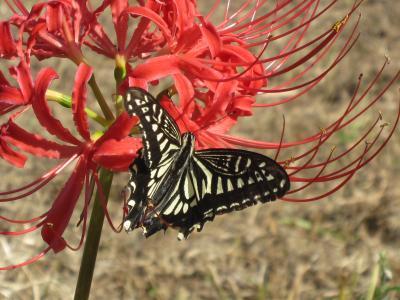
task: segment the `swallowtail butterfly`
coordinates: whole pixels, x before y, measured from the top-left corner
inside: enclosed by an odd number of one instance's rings
[[[173,119],[149,93],[139,88],[132,88],[127,91],[125,99],[125,107],[128,114],[137,116],[140,120],[140,128],[142,133],[143,147],[139,155],[130,167],[131,177],[127,186],[128,206],[128,213],[124,223],[124,228],[128,231],[141,227],[146,238],[159,231],[172,227],[179,230],[178,239],[186,238],[195,229],[200,232],[206,221],[212,221],[216,215],[243,209],[259,202],[264,203],[281,197],[291,188],[288,176],[284,169],[272,159],[260,154],[243,150],[233,149],[214,149],[195,151],[195,136],[189,132],[181,134],[177,125]]]

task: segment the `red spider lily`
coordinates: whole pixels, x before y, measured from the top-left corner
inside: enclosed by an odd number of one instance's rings
[[[65,248],[67,243],[62,236],[80,195],[84,189],[84,206],[81,219],[83,223],[81,245],[85,232],[88,205],[92,194],[92,181],[101,189],[96,175],[99,167],[115,170],[125,170],[141,146],[140,141],[127,136],[137,121],[122,113],[121,96],[129,86],[138,86],[148,89],[150,85],[156,85],[168,78],[174,82],[167,87],[169,91],[179,96],[176,104],[170,97],[160,97],[162,104],[176,120],[182,131],[195,132],[198,148],[243,146],[261,149],[275,150],[275,160],[288,148],[293,153],[300,146],[309,147],[305,151],[279,162],[287,168],[292,182],[297,183],[284,201],[312,201],[327,196],[340,188],[360,169],[378,154],[391,137],[397,124],[400,112],[392,129],[383,141],[378,139],[384,126],[378,118],[353,145],[336,155],[332,152],[324,161],[317,160],[320,150],[334,135],[347,127],[379,101],[384,93],[400,77],[398,72],[375,98],[368,100],[369,91],[380,78],[386,63],[364,91],[360,92],[360,79],[347,108],[333,123],[316,133],[297,141],[284,141],[285,125],[279,142],[265,142],[236,137],[226,133],[237,123],[238,118],[252,115],[253,109],[275,106],[294,101],[314,87],[346,56],[358,38],[357,20],[346,41],[328,66],[317,77],[309,78],[313,67],[324,60],[362,2],[357,0],[344,18],[318,35],[310,37],[309,30],[338,0],[332,0],[322,9],[319,0],[275,1],[272,7],[266,0],[256,1],[247,0],[233,12],[229,0],[222,19],[218,24],[211,21],[221,1],[217,0],[208,14],[202,15],[193,0],[171,1],[148,0],[131,7],[126,0],[105,0],[95,8],[86,0],[56,0],[35,4],[29,11],[20,0],[5,0],[14,15],[8,20],[0,23],[0,58],[21,60],[18,67],[10,69],[10,74],[17,80],[18,86],[14,88],[0,72],[0,115],[15,109],[21,109],[1,126],[0,143],[0,156],[13,165],[23,168],[26,158],[22,151],[44,158],[61,159],[61,163],[38,179],[23,187],[0,194],[3,202],[18,200],[31,194],[46,184],[72,162],[76,162],[74,170],[48,211],[30,220],[14,220],[1,216],[2,220],[12,223],[37,223],[22,231],[1,233],[9,235],[19,235],[41,228],[43,238],[49,247],[29,263],[41,257],[50,249],[57,252]],[[118,117],[114,120],[105,99],[97,99],[107,119],[101,123],[105,128],[103,135],[97,139],[93,138],[88,129],[86,99],[87,83],[94,79],[93,70],[89,65],[87,50],[115,60],[116,98],[114,103]],[[54,100],[48,87],[57,74],[51,69],[43,68],[34,80],[29,69],[32,55],[40,60],[52,57],[68,58],[78,65],[72,98],[67,106],[71,107],[75,126],[80,136],[76,137],[51,114],[46,100]],[[20,127],[15,120],[24,114],[22,108],[31,108],[45,131],[58,138],[64,143],[51,141]],[[316,184],[328,182],[338,183],[320,195],[305,198],[295,198],[291,195]],[[116,39],[115,44],[99,20],[107,8],[111,9]],[[258,94],[275,94],[283,98],[265,103],[259,101]],[[366,140],[370,140],[357,156],[353,156]],[[91,85],[97,97],[100,93],[97,86]],[[13,36],[10,26],[15,27],[17,34]],[[135,26],[132,33],[128,30],[133,22]],[[373,136],[375,128],[380,125],[381,129]],[[337,167],[339,161],[345,163]]]
[[[127,136],[137,121],[133,118],[129,118],[126,113],[121,114],[102,136],[95,141],[91,139],[88,127],[87,117],[84,109],[86,105],[86,86],[93,69],[82,63],[77,70],[72,98],[72,110],[75,126],[80,135],[81,140],[77,138],[52,115],[45,97],[46,90],[53,79],[57,78],[57,74],[50,68],[41,70],[36,78],[31,99],[32,109],[43,128],[63,142],[63,144],[48,140],[41,136],[27,131],[16,124],[15,119],[20,117],[21,113],[14,114],[2,127],[1,134],[1,156],[14,165],[22,167],[27,157],[11,149],[10,144],[30,154],[40,157],[58,159],[63,159],[64,161],[36,180],[22,187],[1,194],[0,202],[15,201],[27,197],[48,183],[69,164],[76,160],[76,165],[71,175],[47,212],[29,220],[13,220],[0,216],[2,220],[12,223],[23,224],[35,223],[35,225],[21,231],[1,232],[1,234],[12,235],[20,235],[34,230],[41,229],[43,240],[50,246],[36,257],[39,258],[50,249],[57,252],[65,248],[67,244],[62,236],[65,229],[68,224],[75,206],[83,188],[85,189],[84,206],[82,214],[83,228],[81,243],[84,235],[87,216],[87,211],[92,192],[91,181],[98,182],[97,175],[98,168],[102,166],[115,171],[126,170],[129,165],[136,155],[137,150],[141,147],[141,140]]]
[[[19,84],[19,87],[15,87],[10,84],[4,76],[0,70],[0,115],[5,114],[21,106],[24,106],[30,103],[32,97],[33,91],[33,84],[28,64],[22,60],[19,65],[10,69],[10,74],[16,79]]]
[[[2,37],[0,40],[0,57],[3,58],[9,59],[17,56],[17,48],[14,40],[11,34],[10,25],[8,22],[0,22],[0,36]]]

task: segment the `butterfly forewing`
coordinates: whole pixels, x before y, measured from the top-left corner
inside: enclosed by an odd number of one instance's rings
[[[141,128],[144,147],[144,158],[149,168],[153,168],[166,163],[167,160],[174,156],[174,154],[179,148],[181,144],[181,136],[178,127],[174,121],[154,98],[153,96],[144,90],[137,88],[132,88],[127,91],[125,99],[125,107],[128,114],[137,116],[140,120],[139,128]]]

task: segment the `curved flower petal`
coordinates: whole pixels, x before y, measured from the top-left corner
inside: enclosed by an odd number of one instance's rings
[[[164,55],[148,59],[143,63],[131,70],[129,76],[136,78],[144,79],[149,82],[168,77],[169,75],[184,74],[189,78],[198,79],[211,80],[214,82],[204,82],[210,89],[214,90],[217,84],[217,81],[222,78],[222,74],[217,71],[213,68],[201,63],[195,59],[187,57],[180,57],[173,55]]]
[[[88,126],[87,114],[86,114],[85,110],[87,95],[87,84],[89,80],[92,75],[92,68],[83,63],[81,63],[78,68],[75,78],[74,87],[72,95],[72,106],[73,118],[77,129],[80,134],[86,141],[90,141],[90,134]]]
[[[205,110],[204,115],[201,119],[202,124],[206,124],[213,120],[220,118],[222,116],[226,115],[226,111],[233,97],[233,94],[238,84],[237,80],[232,82],[225,82],[219,83],[215,92],[214,98],[212,104],[208,105],[208,106]]]
[[[27,159],[26,156],[23,155],[13,150],[2,137],[0,134],[0,157],[2,158],[13,165],[20,168],[24,167],[25,163]]]
[[[64,17],[64,15],[62,7],[60,4],[61,3],[54,2],[50,3],[46,6],[46,20],[47,30],[50,32],[55,32],[61,29],[62,25],[62,21]]]
[[[93,161],[102,166],[110,170],[115,171],[126,171],[131,164],[133,160],[137,157],[137,153],[140,148],[142,148],[142,143],[141,138],[136,138],[128,137],[118,141],[114,139],[107,140],[98,147],[93,157]]]
[[[191,112],[193,109],[194,101],[194,92],[195,94],[194,88],[191,81],[185,76],[181,74],[176,74],[174,75],[175,87],[179,96],[179,105],[184,108],[186,112]]]
[[[116,140],[120,140],[126,138],[130,133],[133,127],[138,124],[138,120],[139,121],[137,117],[131,117],[125,112],[118,117],[118,118],[110,127],[104,134],[104,135],[97,140],[95,144],[98,147],[103,143],[108,140],[114,139]]]
[[[219,34],[214,26],[210,23],[205,21],[203,17],[199,17],[200,20],[202,25],[200,28],[202,34],[210,51],[212,57],[214,58],[219,55],[222,45]]]
[[[43,240],[51,247],[54,252],[58,252],[64,249],[66,245],[66,242],[62,236],[69,222],[78,199],[82,190],[87,172],[87,164],[86,155],[81,155],[72,174],[58,195],[51,208],[46,218],[43,222],[43,227],[41,232]]]
[[[21,92],[18,88],[11,86],[10,84],[4,76],[2,72],[0,70],[0,114],[2,114],[5,109],[11,106],[19,106],[27,104]]]
[[[10,22],[0,22],[0,37],[1,35],[0,44],[0,58],[10,59],[11,58],[17,57],[17,46],[11,34],[10,26]]]
[[[233,97],[231,104],[229,108],[229,113],[235,116],[248,116],[252,115],[252,106],[255,102],[255,101],[254,97],[250,96],[239,96],[234,98]]]
[[[172,37],[168,24],[166,24],[164,20],[155,12],[145,7],[140,7],[134,6],[136,7],[130,7],[126,9],[126,13],[133,15],[141,16],[146,18],[154,22],[159,28],[163,34],[168,44],[172,44]]]
[[[70,131],[63,126],[60,121],[54,118],[51,113],[46,101],[45,96],[46,91],[49,85],[52,80],[58,77],[57,73],[53,69],[47,68],[40,71],[37,77],[35,84],[35,94],[32,101],[32,106],[35,113],[41,125],[51,134],[66,142],[77,145],[82,143],[72,135]]]
[[[19,65],[15,68],[10,68],[10,73],[15,76],[20,88],[21,93],[23,96],[25,103],[26,104],[30,102],[33,92],[33,83],[29,67],[25,61],[21,61]]]
[[[51,158],[67,158],[71,156],[77,152],[79,148],[75,146],[63,145],[47,140],[39,135],[31,133],[22,128],[11,120],[8,122],[7,135],[6,140],[21,149],[36,156]]]
[[[246,67],[254,63],[244,74],[237,78],[245,88],[247,88],[248,92],[251,92],[251,89],[255,89],[260,88],[265,86],[267,82],[267,79],[262,77],[258,79],[254,79],[263,75],[265,72],[262,64],[257,62],[257,58],[246,48],[235,45],[224,45],[221,55],[226,55],[225,60],[239,63]],[[254,95],[256,93],[253,91]]]
[[[0,22],[0,37],[1,35],[0,42],[0,58],[3,58],[8,59],[17,57],[17,48],[11,33],[9,22]]]
[[[128,1],[126,0],[112,0],[111,3],[111,7],[112,17],[117,37],[118,49],[124,49],[125,47],[126,39],[126,35],[128,27],[128,22],[127,17],[123,13],[128,6]]]
[[[179,58],[173,55],[164,55],[166,56],[161,56],[149,59],[132,70],[130,76],[137,78],[145,79],[148,82],[156,80],[162,78],[166,77],[169,75],[178,74],[182,72],[179,65]]]

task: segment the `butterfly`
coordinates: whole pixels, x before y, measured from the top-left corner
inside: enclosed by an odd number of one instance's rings
[[[190,132],[181,134],[177,125],[173,119],[151,94],[139,88],[130,88],[126,93],[124,101],[126,111],[130,115],[136,115],[140,121],[139,127],[142,134],[143,147],[138,156],[130,166],[131,177],[126,188],[128,212],[123,224],[124,228],[128,231],[141,227],[144,235],[148,237],[159,231],[171,227],[179,230],[178,239],[187,238],[194,229],[201,231],[205,223],[213,220],[216,215],[224,214],[236,210],[241,210],[254,204],[272,201],[283,196],[290,189],[290,183],[288,175],[280,165],[272,159],[258,153],[236,149],[217,149],[195,150],[195,135]]]

